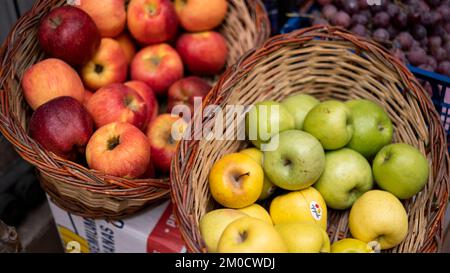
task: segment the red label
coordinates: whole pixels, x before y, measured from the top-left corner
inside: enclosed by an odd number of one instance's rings
[[[150,234],[147,240],[147,253],[178,253],[185,249],[185,245],[180,232],[176,223],[175,217],[172,210],[172,204],[170,204],[165,210],[155,227]]]

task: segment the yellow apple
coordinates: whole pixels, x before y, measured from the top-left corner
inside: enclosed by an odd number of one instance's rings
[[[327,208],[324,200],[320,194],[316,189],[310,187],[303,190],[291,192],[274,198],[270,206],[270,214],[274,224],[302,221],[310,221],[320,225],[325,231],[327,226]]]
[[[261,193],[263,184],[264,174],[261,166],[249,156],[241,153],[233,153],[224,156],[216,162],[211,169],[209,176],[210,191],[213,198],[220,204],[229,208],[242,208],[251,205],[257,200]]]
[[[251,217],[253,217],[264,221],[272,225],[273,225],[272,219],[266,209],[265,209],[261,206],[258,204],[253,204],[249,206],[238,210],[244,213]]]
[[[218,242],[224,230],[230,223],[239,218],[248,216],[244,213],[236,210],[230,209],[218,209],[209,212],[203,216],[199,224],[202,237],[207,247],[208,252],[216,252]]]
[[[264,175],[263,189],[262,190],[261,194],[258,199],[260,201],[264,200],[271,196],[275,191],[277,187],[270,181],[266,175]],[[256,148],[249,148],[242,150],[239,152],[249,156],[256,161],[262,166],[263,162],[263,153],[259,150]]]
[[[378,242],[374,241],[367,243],[356,239],[350,238],[346,238],[332,244],[331,247],[331,253],[373,253],[378,252],[381,250],[379,248],[380,246]]]
[[[285,243],[280,234],[277,232],[273,226],[259,219],[251,217],[243,217],[234,221],[225,228],[218,244],[218,253],[278,253],[287,252],[287,248]]]
[[[330,252],[330,241],[328,235],[324,229],[323,229],[317,224],[310,221],[305,221],[303,222],[292,222],[279,224],[275,225],[275,229],[280,233],[286,244],[289,252],[294,253],[326,253]]]
[[[408,216],[401,202],[392,194],[388,192],[379,190],[373,190],[365,193],[355,202],[351,209],[349,216],[349,228],[353,237],[364,242],[376,241],[380,243],[381,249],[387,249],[395,247],[405,239],[408,231]]]

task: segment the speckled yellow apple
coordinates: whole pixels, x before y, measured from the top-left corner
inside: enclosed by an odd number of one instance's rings
[[[271,196],[275,191],[277,188],[269,179],[265,174],[264,177],[263,188],[261,194],[258,199],[260,201],[264,200]],[[249,156],[257,162],[262,166],[263,162],[263,154],[259,149],[255,148],[249,148],[242,150],[239,152]]]
[[[248,217],[245,213],[232,209],[219,209],[208,212],[201,219],[199,225],[201,234],[204,241],[206,245],[208,252],[217,252],[217,245],[222,234],[224,230],[230,223],[239,218]]]
[[[275,228],[283,238],[285,242],[289,252],[294,253],[330,253],[330,241],[328,235],[325,230],[321,228],[318,224],[308,221],[304,221],[302,222],[292,222],[279,224],[275,225]]]
[[[261,193],[263,184],[264,173],[260,165],[250,157],[241,153],[233,153],[226,155],[217,161],[216,161],[211,169],[209,176],[209,184],[212,197],[220,204],[229,208],[242,208],[251,205],[257,200]]]
[[[243,217],[234,221],[225,228],[219,241],[218,246],[218,253],[278,253],[287,252],[287,247],[280,234],[276,231],[274,227],[262,220],[251,217]]]
[[[324,199],[316,189],[310,187],[300,191],[296,191],[275,197],[270,206],[270,215],[275,225],[285,223],[303,221],[311,221],[321,226],[325,231],[327,226],[327,208]]]
[[[244,208],[238,209],[240,211],[248,215],[248,216],[256,218],[264,221],[272,225],[273,225],[272,219],[266,209],[261,206],[262,205],[257,204],[253,204],[249,206]]]

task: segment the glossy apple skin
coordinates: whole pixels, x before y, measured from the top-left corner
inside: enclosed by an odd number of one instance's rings
[[[93,56],[100,44],[100,34],[98,29],[91,17],[84,11],[78,8],[70,6],[64,6],[53,9],[48,15],[43,18],[39,27],[38,34],[40,46],[49,56],[63,60],[72,65],[83,65]]]
[[[143,98],[135,91],[133,89],[122,84],[112,84],[98,90],[87,103],[87,109],[93,118],[96,126],[98,128],[113,122],[127,122],[141,129],[145,127],[147,118],[147,107]]]
[[[57,97],[64,96],[69,96],[74,98],[80,102],[83,102],[85,92],[82,81],[74,69],[64,62],[58,59],[51,58],[39,62],[27,69],[24,74],[21,82],[24,92],[25,98],[30,106],[34,110],[43,104]]]
[[[194,112],[194,99],[197,97],[204,98],[211,88],[211,87],[207,82],[200,78],[195,76],[191,76],[182,79],[176,82],[169,88],[168,95],[168,112],[172,111],[173,107],[177,105],[184,105],[189,106],[192,116]]]
[[[169,114],[162,114],[150,123],[147,129],[147,136],[150,141],[151,150],[152,156],[152,162],[155,168],[163,173],[168,174],[170,170],[171,160],[176,151],[177,142],[171,136],[172,127],[179,119],[183,127],[187,124],[178,117],[174,117]]]
[[[225,17],[227,13],[228,4],[226,0],[207,0],[209,1],[201,0],[175,0],[175,8],[181,24],[183,28],[191,32],[196,32],[210,30],[215,28],[221,24]]]
[[[32,138],[40,144],[46,149],[66,159],[75,159],[77,152],[83,152],[93,132],[93,123],[92,118],[80,102],[71,97],[63,96],[54,99],[40,106],[33,114],[30,120],[29,128],[29,132]]]
[[[131,63],[131,62],[133,58],[136,53],[136,47],[132,39],[128,33],[127,32],[123,32],[123,33],[116,37],[115,39],[119,44],[124,52],[127,59],[128,64]]]
[[[150,144],[144,133],[143,133],[136,127],[128,123],[111,123],[98,129],[91,138],[86,148],[86,157],[89,167],[109,175],[131,179],[138,178],[144,174],[150,162]],[[117,146],[110,144],[115,143]]]
[[[158,102],[156,98],[156,96],[154,92],[146,83],[139,81],[130,81],[125,83],[125,85],[131,88],[139,94],[144,101],[147,107],[147,120],[146,118],[144,129],[145,129],[148,124],[153,120],[155,119],[158,114],[159,108]]]
[[[178,18],[172,3],[168,0],[133,0],[129,3],[128,10],[128,27],[133,37],[142,44],[146,45],[160,43],[169,41],[173,39],[177,33],[178,25]]]
[[[81,74],[83,81],[87,88],[92,90],[96,90],[107,85],[114,83],[120,83],[125,81],[127,77],[128,64],[126,55],[120,45],[116,40],[109,38],[103,38],[99,48],[91,60],[82,67]]]
[[[78,7],[88,13],[96,24],[99,30],[102,37],[114,37],[120,34],[124,30],[126,23],[126,19],[125,0],[79,0],[80,5]]]
[[[84,95],[83,105],[86,107],[87,103],[92,97],[94,93],[89,90],[86,89]]]
[[[159,44],[150,46],[144,48],[136,54],[131,64],[131,76],[132,80],[142,81],[149,85],[153,89],[157,96],[165,96],[169,87],[175,82],[183,77],[184,71],[182,60],[176,51],[172,47],[167,44]]]
[[[226,63],[228,52],[228,48],[225,40],[220,33],[209,31],[208,32],[192,33],[188,33],[181,35],[177,42],[176,47],[183,61],[190,72],[196,75],[211,75],[218,74],[224,67]]]

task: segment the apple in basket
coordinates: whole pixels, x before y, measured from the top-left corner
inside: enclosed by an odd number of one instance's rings
[[[163,173],[168,174],[170,170],[171,162],[172,158],[176,151],[177,144],[183,135],[187,127],[187,123],[183,119],[176,116],[172,116],[171,114],[162,114],[152,121],[147,128],[147,136],[150,142],[152,157],[152,162],[155,168]]]
[[[131,78],[134,80],[142,81],[148,84],[158,96],[166,95],[168,88],[175,82],[183,77],[184,71],[182,60],[176,51],[169,44],[158,44],[156,45],[148,46],[139,51],[135,56],[131,64]]]
[[[127,59],[128,64],[130,64],[132,60],[136,53],[136,47],[133,40],[127,32],[124,32],[118,36],[114,38],[119,44],[124,52]]]
[[[194,112],[194,98],[203,98],[210,91],[211,87],[207,82],[200,78],[195,76],[189,76],[191,77],[184,78],[176,82],[169,88],[168,95],[168,109],[169,113],[176,105],[185,105],[189,107],[192,116]]]
[[[81,71],[81,75],[86,86],[88,88],[92,90],[96,90],[100,88],[113,83],[124,82],[127,76],[128,64],[126,55],[120,45],[116,40],[109,38],[103,38],[99,48],[91,60],[82,67]]]
[[[83,65],[93,56],[100,44],[100,34],[98,29],[91,17],[85,12],[78,8],[70,6],[63,6],[54,9],[42,19],[38,33],[40,46],[44,51],[52,57],[61,59],[72,65]]]
[[[112,122],[127,122],[134,125],[139,128],[143,129],[146,125],[147,117],[147,107],[143,98],[133,89],[123,84],[118,83],[109,85],[98,90],[87,103],[87,109],[94,119],[97,128],[101,127]]]
[[[126,23],[126,17],[125,0],[78,0],[80,8],[90,15],[96,24],[99,30],[102,37],[114,37],[120,34],[124,30]]]
[[[39,143],[46,149],[64,158],[72,160],[76,158],[77,153],[83,153],[86,146],[93,132],[93,122],[91,117],[80,102],[71,97],[63,96],[54,99],[40,106],[33,114],[30,120],[29,129],[30,136]]]
[[[86,89],[84,95],[83,105],[86,107],[88,102],[92,97],[94,93],[89,90]]]
[[[196,32],[210,30],[215,28],[221,24],[225,17],[228,9],[226,0],[175,0],[175,8],[181,23],[182,27],[188,31],[192,32]]]
[[[157,100],[154,92],[146,83],[139,81],[129,81],[123,84],[131,88],[139,94],[144,101],[146,105],[147,109],[147,117],[144,128],[145,129],[149,123],[157,117],[159,109],[158,101]]]
[[[196,75],[211,75],[218,74],[224,67],[226,63],[228,52],[227,44],[222,35],[217,32],[211,31],[195,33],[186,33],[180,36],[176,44],[176,48],[187,67],[190,72]]]
[[[160,43],[172,40],[177,33],[178,25],[178,18],[172,3],[168,0],[131,0],[128,6],[128,28],[133,37],[140,43],[146,45]]]
[[[325,230],[321,228],[318,224],[308,221],[298,221],[294,222],[289,222],[275,225],[275,228],[283,238],[290,253],[330,253],[330,241],[328,235]]]
[[[136,127],[128,123],[120,123],[114,122],[99,128],[92,136],[86,148],[86,158],[89,167],[109,175],[131,179],[141,177],[146,171],[149,165],[150,159],[150,144],[145,134]]]
[[[24,92],[24,97],[33,110],[35,110],[43,104],[57,97],[64,96],[69,96],[74,98],[80,102],[83,102],[85,91],[82,81],[74,69],[62,60],[51,58],[39,62],[33,65],[25,71],[21,82]]]

